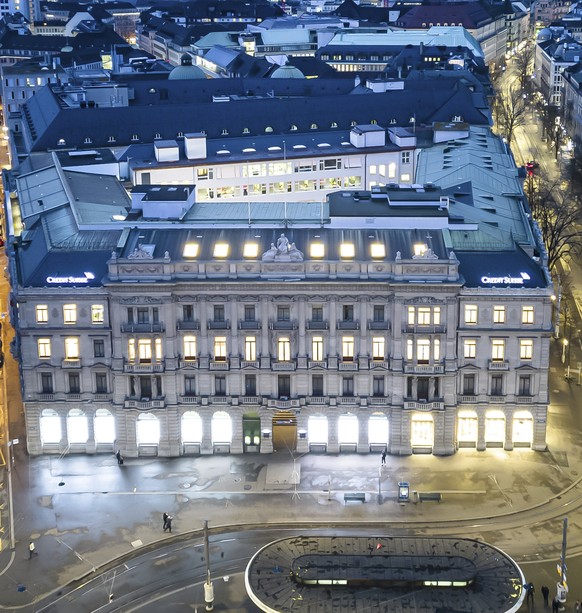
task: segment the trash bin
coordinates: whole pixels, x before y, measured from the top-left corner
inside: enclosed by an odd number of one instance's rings
[[[398,482],[398,502],[409,502],[410,491],[409,486],[409,482]]]

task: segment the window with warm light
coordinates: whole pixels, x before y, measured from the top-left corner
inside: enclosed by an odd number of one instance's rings
[[[162,339],[158,337],[159,338],[155,338],[154,343],[155,358],[157,361],[161,361],[163,357],[162,340]]]
[[[185,243],[183,250],[183,257],[188,258],[194,258],[198,257],[199,249],[199,243]]]
[[[257,258],[259,251],[259,247],[257,243],[248,242],[244,244],[243,251],[243,257],[248,258]]]
[[[492,339],[492,361],[504,361],[505,355],[505,341],[502,339]]]
[[[340,257],[344,259],[355,258],[355,245],[352,243],[340,243]]]
[[[417,342],[416,353],[418,363],[428,363],[430,360],[430,339],[418,339]]]
[[[419,325],[430,325],[431,321],[431,307],[418,307],[417,314],[417,321]]]
[[[465,324],[473,324],[471,325],[477,324],[478,318],[478,309],[476,305],[465,305],[464,312]]]
[[[91,320],[92,324],[100,324],[104,323],[104,305],[99,304],[95,304],[91,306]]]
[[[346,336],[342,338],[342,359],[345,361],[353,361],[354,357],[354,337],[348,337]]]
[[[279,337],[277,343],[277,357],[278,361],[290,361],[291,357],[291,348],[290,339],[287,337]]]
[[[215,337],[214,342],[214,361],[226,361],[226,354],[227,356],[226,349],[227,345],[226,344],[226,337]]]
[[[370,253],[372,258],[385,258],[386,254],[386,249],[384,243],[372,243],[370,246]]]
[[[469,359],[476,358],[476,353],[477,339],[465,339],[463,343],[463,352],[464,358]]]
[[[372,354],[373,360],[379,361],[383,361],[385,357],[385,339],[382,337],[373,337],[372,342]]]
[[[48,305],[44,304],[42,305],[36,305],[36,322],[39,323],[47,323],[48,321]]]
[[[152,360],[152,344],[150,339],[139,339],[137,344],[138,346],[138,355],[140,363],[150,363]]]
[[[80,355],[79,348],[79,338],[75,337],[69,337],[65,339],[65,360],[78,360]]]
[[[522,323],[525,324],[533,324],[534,322],[534,307],[532,306],[523,306],[522,309]]]
[[[417,243],[413,245],[414,255],[417,256],[423,256],[427,249],[427,245],[423,243]]]
[[[246,336],[244,344],[245,360],[253,362],[256,361],[256,337],[252,336]]]
[[[493,309],[493,323],[496,324],[500,324],[505,323],[505,314],[506,316],[505,307],[503,306],[494,306]]]
[[[433,317],[433,325],[440,325],[441,323],[441,307],[437,306],[435,306],[432,311]]]
[[[229,250],[229,245],[226,243],[216,243],[214,247],[214,251],[213,253],[215,258],[225,258],[228,256]]]
[[[196,337],[189,335],[190,336],[185,336],[183,341],[184,359],[192,361],[196,359],[197,352],[196,345]]]
[[[409,305],[408,310],[408,317],[407,322],[408,320],[408,325],[414,325],[416,320],[416,311],[415,307]]]
[[[131,362],[135,362],[136,356],[136,350],[135,339],[129,339],[128,342],[128,360]]]
[[[77,308],[75,304],[64,304],[63,307],[63,316],[65,324],[76,324],[77,320]]]
[[[533,357],[533,339],[522,339],[519,341],[520,349],[520,359],[527,360],[531,360]]]
[[[439,361],[440,359],[440,349],[441,343],[440,338],[436,338],[434,339],[433,340],[433,357],[434,361]]]
[[[323,361],[323,336],[314,336],[312,339],[312,359],[315,361]]]
[[[37,340],[38,356],[41,359],[47,359],[51,357],[51,340],[48,338],[40,338]]]
[[[323,258],[325,255],[325,247],[323,243],[311,243],[310,248],[310,256],[313,258]]]

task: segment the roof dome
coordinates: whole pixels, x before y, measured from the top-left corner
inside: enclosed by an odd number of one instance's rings
[[[168,77],[169,80],[182,80],[205,79],[205,74],[199,67],[192,65],[192,57],[185,53],[181,58],[181,65],[173,68]]]
[[[303,73],[297,68],[293,66],[286,64],[278,68],[272,73],[271,78],[282,79],[284,78],[289,79],[304,79],[305,77]]]

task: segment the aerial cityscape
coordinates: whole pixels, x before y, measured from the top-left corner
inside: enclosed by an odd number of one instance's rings
[[[582,610],[582,264],[582,4],[560,0],[472,1],[188,0],[69,2],[0,2],[1,139],[2,180],[0,310],[0,610],[33,612],[138,611],[502,613]]]

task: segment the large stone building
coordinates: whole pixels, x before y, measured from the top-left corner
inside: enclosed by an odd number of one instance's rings
[[[195,202],[193,186],[138,185],[130,196],[109,168],[107,155],[82,169],[74,151],[75,171],[63,164],[64,153],[53,154],[51,163],[14,177],[9,215],[14,309],[10,313],[16,328],[30,454],[121,450],[125,456],[289,451],[338,451],[451,454],[463,446],[545,449],[549,351],[552,322],[551,286],[544,264],[544,253],[531,222],[514,163],[502,143],[485,128],[472,128],[469,133],[423,150],[416,170],[417,186],[374,186],[371,191],[337,191],[322,202]]]

